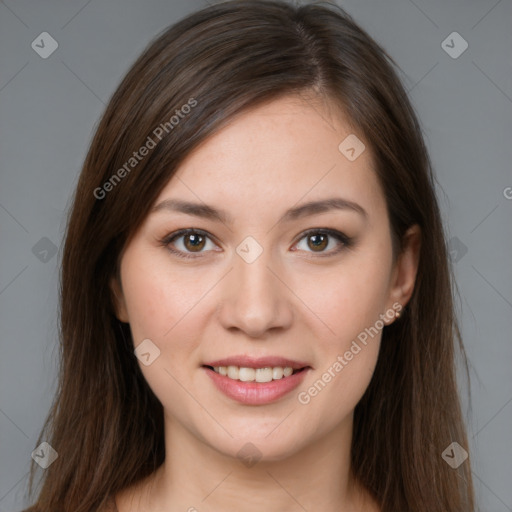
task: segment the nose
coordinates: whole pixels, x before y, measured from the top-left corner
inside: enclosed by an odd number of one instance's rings
[[[266,332],[270,330],[286,329],[292,324],[293,312],[291,300],[293,294],[286,285],[286,277],[282,266],[275,261],[271,261],[270,251],[264,250],[256,260],[249,263],[235,252],[233,259],[233,268],[224,279],[219,315],[220,321],[225,329],[242,331],[248,336],[254,338],[264,337]]]

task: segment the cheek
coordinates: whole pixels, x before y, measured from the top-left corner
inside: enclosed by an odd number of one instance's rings
[[[369,384],[377,362],[383,325],[380,315],[384,313],[388,289],[388,262],[381,248],[357,256],[339,267],[338,271],[332,271],[321,276],[316,276],[314,288],[309,280],[303,285],[301,297],[315,314],[310,327],[316,334],[315,343],[319,363],[314,378],[310,379],[301,390],[300,403],[305,405],[312,403],[317,415],[329,410],[333,425],[352,410],[360,400]]]
[[[323,349],[328,352],[344,350],[360,333],[374,325],[380,314],[384,312],[388,290],[388,276],[385,262],[379,263],[377,259],[364,258],[357,256],[345,265],[341,265],[336,269],[311,276],[301,281],[297,280],[294,286],[305,307],[304,311],[313,312],[304,315],[303,318],[311,318],[310,329],[317,333],[317,340],[323,344]]]
[[[157,258],[135,252],[124,259],[122,267],[122,279],[125,299],[135,344],[137,340],[147,338],[154,339],[158,343],[169,343],[182,329],[182,324],[186,323],[190,315],[195,313],[195,309],[205,291],[205,284],[191,273],[181,269],[172,271],[170,266],[165,262],[165,257]]]
[[[338,283],[332,283],[324,289],[324,293],[316,295],[316,311],[323,322],[316,322],[321,328],[316,327],[315,347],[318,363],[312,376],[299,391],[298,401],[310,411],[313,416],[322,417],[324,428],[333,427],[350,414],[362,397],[370,382],[378,359],[382,329],[383,325],[379,315],[383,312],[382,308],[385,285],[385,280],[380,276],[366,273],[363,278],[358,275],[341,276]],[[314,300],[310,292],[309,299]]]
[[[346,350],[328,359],[327,363],[307,385],[298,396],[298,400],[311,416],[322,417],[322,424],[324,428],[334,427],[350,415],[364,394],[371,380],[378,356],[380,341],[380,335],[376,335],[366,346],[356,341],[355,344],[350,343]]]
[[[123,288],[135,348],[144,340],[150,339],[160,352],[148,366],[139,361],[139,366],[146,381],[166,410],[183,419],[194,410],[194,404],[182,385],[190,381],[190,376],[198,367],[199,356],[197,352],[200,335],[202,329],[201,320],[204,316],[201,298],[212,284],[206,285],[185,272],[177,271],[170,273],[169,266],[155,258],[148,265],[148,256],[134,250],[131,254],[126,253],[121,269]]]

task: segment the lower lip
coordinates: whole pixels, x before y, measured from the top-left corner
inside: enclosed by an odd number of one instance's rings
[[[250,382],[244,382],[239,380],[235,380],[217,373],[213,370],[204,366],[203,368],[218,389],[231,399],[246,405],[262,405],[274,402],[285,396],[299,386],[303,380],[309,368],[306,368],[301,371],[286,377],[266,383]]]

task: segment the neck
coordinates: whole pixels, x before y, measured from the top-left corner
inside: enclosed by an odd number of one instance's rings
[[[165,417],[165,435],[166,457],[164,463],[144,484],[145,493],[138,494],[148,506],[137,510],[148,510],[159,509],[196,511],[203,510],[243,510],[249,512],[268,511],[322,510],[326,512],[353,512],[378,510],[365,491],[353,479],[350,468],[350,450],[352,434],[352,416],[325,435],[297,451],[288,455],[280,456],[278,460],[268,460],[263,453],[251,463],[217,451],[185,429],[177,422]],[[258,446],[258,439],[253,444]]]

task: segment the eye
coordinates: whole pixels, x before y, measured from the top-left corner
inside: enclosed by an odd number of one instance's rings
[[[306,249],[300,249],[308,252],[319,253],[320,256],[330,256],[338,253],[342,250],[351,246],[352,244],[352,239],[339,231],[328,229],[311,229],[302,235],[299,241],[306,239]],[[330,246],[334,245],[335,249],[327,251],[323,249]],[[334,238],[339,243],[330,244],[330,239]],[[313,251],[307,251],[308,247]]]
[[[180,257],[187,258],[193,258],[198,257],[191,254],[196,253],[201,253],[203,248],[207,245],[205,241],[211,240],[205,231],[190,228],[181,230],[168,236],[161,241],[161,244],[165,246],[173,253]],[[181,246],[177,249],[172,246],[178,238],[184,240],[176,245]]]
[[[199,257],[207,245],[208,240],[213,244],[209,235],[203,230],[189,228],[183,229],[169,235],[160,241],[161,245],[165,246],[168,250],[179,257],[186,258],[195,258]],[[351,247],[352,243],[352,239],[341,232],[330,229],[311,229],[301,235],[300,241],[307,239],[306,248],[299,249],[308,252],[316,253],[320,256],[331,256],[337,254],[345,248]],[[324,250],[331,245],[338,246],[328,251]],[[336,240],[338,244],[330,244],[330,238]],[[309,252],[307,248],[313,249]],[[181,242],[176,243],[177,239]]]

